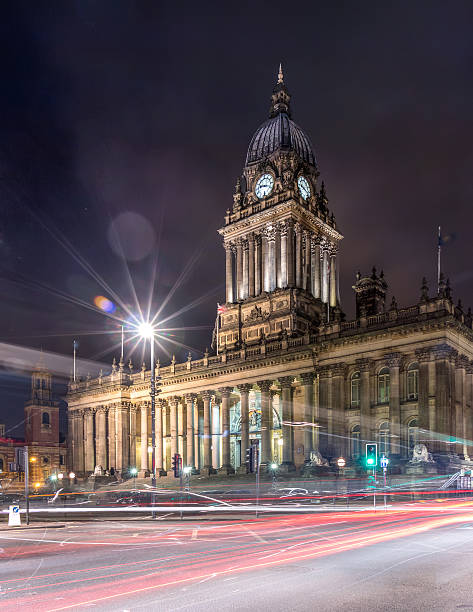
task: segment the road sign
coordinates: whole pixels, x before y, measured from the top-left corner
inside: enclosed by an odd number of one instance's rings
[[[389,463],[389,459],[383,455],[380,459],[380,465],[383,469],[387,467]]]
[[[10,505],[9,508],[9,515],[8,526],[21,526],[21,520],[20,509],[18,505]]]

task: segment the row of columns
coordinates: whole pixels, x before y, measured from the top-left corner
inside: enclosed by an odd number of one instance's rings
[[[317,236],[308,230],[304,230],[300,224],[289,220],[278,224],[268,224],[258,233],[251,232],[244,238],[239,238],[232,242],[226,242],[224,246],[226,251],[226,302],[231,303],[280,288],[295,287],[307,290],[315,297],[332,306],[336,306],[338,297],[337,283],[336,246],[324,238]]]

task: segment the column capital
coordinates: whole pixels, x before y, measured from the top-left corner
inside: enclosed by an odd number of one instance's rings
[[[215,393],[211,390],[205,390],[207,391],[202,391],[200,394],[203,400],[210,400],[211,396]]]
[[[432,350],[434,354],[436,359],[442,359],[451,360],[455,358],[458,352],[446,343],[442,343],[434,346]]]
[[[383,358],[390,369],[391,368],[400,367],[403,357],[402,353],[396,352],[392,352],[384,355]]]
[[[97,414],[104,414],[108,412],[108,407],[106,406],[98,406],[96,409]]]
[[[192,393],[188,393],[184,395],[184,396],[186,403],[188,403],[192,402],[196,399],[197,395],[198,394]]]
[[[303,385],[309,385],[313,384],[315,376],[315,372],[304,372],[306,373],[301,373],[299,376],[301,380]]]
[[[171,396],[168,400],[170,404],[175,405],[179,404],[181,398],[179,397],[181,396]]]
[[[273,381],[271,380],[262,380],[257,382],[258,386],[259,386],[261,391],[269,391],[273,383]]]
[[[469,374],[473,374],[473,361],[468,360],[466,366],[466,373]]]
[[[430,361],[432,353],[432,350],[429,348],[420,348],[415,350],[415,354],[416,358],[419,363],[425,363]]]
[[[456,356],[455,363],[456,368],[459,369],[466,369],[469,363],[468,359],[465,355],[461,354],[461,355]]]
[[[242,383],[244,384],[237,385],[237,387],[241,394],[242,393],[249,393],[250,389],[251,390],[253,385],[249,383]]]
[[[233,388],[231,387],[223,387],[218,389],[219,393],[225,398],[228,398],[233,390]]]
[[[360,372],[369,372],[370,370],[373,366],[373,360],[369,358],[361,358],[356,360],[356,365]]]
[[[331,366],[329,365],[322,365],[324,366],[319,366],[317,369],[317,373],[320,379],[321,378],[328,378],[331,374]]]
[[[292,376],[286,376],[278,379],[279,382],[282,389],[292,388],[292,385],[294,381],[294,377]]]
[[[347,366],[345,363],[339,362],[341,363],[336,363],[331,365],[332,376],[337,377],[345,377],[347,373]]]

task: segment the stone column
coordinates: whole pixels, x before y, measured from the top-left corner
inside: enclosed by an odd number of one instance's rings
[[[84,442],[85,438],[84,431],[84,418],[85,414],[83,409],[79,409],[74,412],[74,432],[76,453],[74,466],[73,467],[74,471],[81,474],[85,472],[85,447]]]
[[[347,431],[345,415],[345,390],[346,368],[345,364],[340,363],[332,366],[332,377],[331,381],[332,389],[331,401],[332,415],[332,442],[331,446],[333,450],[333,457],[348,457],[347,438]]]
[[[108,410],[108,431],[109,437],[108,441],[109,457],[109,469],[113,467],[115,469],[117,465],[116,460],[116,406],[111,406]]]
[[[242,299],[243,293],[243,249],[242,240],[238,239],[236,242],[236,292],[237,300]]]
[[[401,353],[394,352],[383,356],[389,368],[390,380],[389,409],[390,437],[389,442],[390,456],[399,459],[401,455],[402,442],[401,437],[401,417],[400,394],[400,368],[402,357]],[[428,378],[427,380],[427,419],[428,417]],[[427,377],[428,375],[428,362],[427,364]]]
[[[141,435],[140,452],[141,460],[140,473],[140,477],[144,477],[149,475],[148,462],[148,407],[146,403],[141,405],[141,430],[140,437]]]
[[[255,296],[255,243],[254,234],[250,233],[248,237],[248,263],[249,285],[249,296],[251,297]]]
[[[117,406],[116,436],[117,442],[116,467],[121,472],[129,467],[130,454],[129,451],[129,409],[127,403],[122,403]]]
[[[319,427],[317,431],[319,440],[318,449],[324,459],[328,456],[330,443],[329,434],[329,421],[330,399],[330,376],[331,372],[329,366],[318,367],[319,385],[318,417],[317,422]]]
[[[219,389],[222,397],[222,405],[221,409],[222,413],[222,451],[223,449],[222,458],[222,466],[219,471],[219,473],[226,474],[233,474],[234,470],[230,461],[230,414],[229,399],[232,388],[230,387],[226,387]]]
[[[268,274],[268,283],[269,291],[273,291],[276,286],[276,265],[275,242],[275,233],[274,228],[272,228],[267,230],[267,252]]]
[[[425,444],[431,451],[430,436],[427,432],[429,431],[429,373],[430,349],[417,349],[415,352],[419,365],[418,398],[418,441]],[[392,378],[390,375],[391,391],[392,395]]]
[[[184,399],[180,398],[178,405],[177,411],[178,429],[178,452],[181,456],[183,466],[187,465],[186,443],[185,436],[184,408]]]
[[[261,294],[262,290],[262,251],[261,253],[262,245],[261,236],[257,235],[255,238],[255,295],[257,296]]]
[[[304,429],[304,457],[306,462],[310,461],[310,454],[312,450],[313,429],[314,395],[314,372],[309,372],[307,373],[302,373],[300,376],[303,388],[303,404],[304,408],[303,419],[305,424]]]
[[[214,468],[218,470],[221,466],[220,453],[220,441],[221,437],[220,435],[221,431],[220,424],[220,407],[217,401],[216,395],[212,399],[211,407],[212,415],[212,464]]]
[[[270,291],[270,277],[269,254],[268,241],[266,229],[262,233],[261,237],[262,251],[262,277],[263,291],[268,292]]]
[[[442,434],[448,437],[455,434],[451,429],[451,417],[453,409],[452,401],[454,386],[454,381],[451,372],[451,362],[454,358],[456,353],[448,344],[439,344],[434,349],[436,369],[436,405],[437,427],[438,433]],[[451,453],[451,445],[439,439],[434,446],[435,450],[440,453],[445,454]]]
[[[322,301],[327,304],[329,300],[329,289],[328,266],[328,249],[324,247],[322,257],[322,268],[321,272],[322,286]]]
[[[86,412],[85,417],[85,421],[86,425],[85,429],[86,433],[85,456],[85,472],[93,472],[95,467],[95,456],[94,433],[94,409],[90,408]]]
[[[280,229],[280,259],[281,281],[281,287],[288,287],[288,273],[287,250],[287,223],[282,223]]]
[[[465,438],[464,431],[465,397],[465,371],[467,363],[466,357],[460,354],[455,361],[455,402],[454,417],[455,427],[451,430],[458,443],[454,446],[456,452],[462,459],[464,455],[464,446],[463,439]]]
[[[179,398],[175,396],[170,399],[170,423],[171,445],[171,459],[178,451],[178,408]]]
[[[196,472],[195,465],[195,446],[194,433],[193,418],[194,408],[195,394],[188,394],[185,396],[186,406],[186,412],[187,446],[187,466],[191,467],[194,474]]]
[[[201,459],[201,437],[202,433],[199,422],[199,399],[196,397],[194,401],[193,421],[194,425],[194,457],[196,470],[200,470],[203,465]]]
[[[270,388],[272,385],[272,381],[268,380],[264,380],[262,381],[258,381],[258,385],[261,391],[261,439],[260,458],[262,467],[266,467],[272,462],[272,410],[271,403]]]
[[[465,439],[466,441],[464,453],[465,457],[469,457],[470,462],[473,458],[473,362],[469,361],[466,367],[465,386],[465,410],[464,421]]]
[[[296,233],[295,259],[296,275],[295,283],[297,288],[302,288],[302,229],[299,223],[296,223],[295,231]]]
[[[242,252],[243,256],[242,271],[242,299],[246,299],[249,294],[249,246],[247,240],[242,240]]]
[[[286,262],[287,260],[287,287],[295,287],[295,270],[294,247],[294,222],[290,219],[286,221],[287,237],[286,245],[287,255]]]
[[[360,373],[360,418],[361,440],[362,453],[364,453],[364,443],[372,441],[371,424],[371,410],[370,387],[370,379],[371,359],[359,359],[356,363]]]
[[[331,248],[330,255],[330,295],[329,293],[330,305],[332,307],[337,307],[337,290],[336,267],[336,250]]]
[[[275,287],[280,288],[284,287],[283,281],[281,260],[282,262],[281,253],[281,234],[279,226],[276,226],[275,231],[275,267],[276,271],[275,276]]]
[[[320,238],[314,238],[311,243],[311,250],[312,264],[311,268],[312,276],[312,293],[314,297],[320,299],[321,295],[320,270]]]
[[[203,401],[204,428],[203,435],[203,444],[204,448],[203,459],[203,468],[201,472],[207,475],[211,474],[213,472],[212,467],[211,439],[211,391],[205,391],[201,394]]]
[[[130,467],[137,467],[136,437],[137,429],[136,424],[136,420],[137,410],[136,406],[132,405],[129,409],[129,454],[130,452],[129,463]]]
[[[239,472],[246,473],[245,455],[246,451],[249,447],[249,392],[252,388],[252,384],[242,384],[238,386],[240,393],[241,427],[241,463]]]
[[[226,302],[230,303],[234,301],[233,296],[233,277],[232,246],[229,244],[225,244],[226,262]]]
[[[303,286],[306,291],[311,292],[311,243],[310,234],[307,230],[305,233],[305,256],[304,271]]]
[[[106,408],[102,406],[97,408],[96,415],[96,441],[97,461],[97,465],[101,466],[103,469],[107,469],[106,440]]]
[[[166,471],[164,469],[164,463],[163,459],[164,453],[164,448],[165,448],[163,435],[164,431],[163,424],[163,412],[165,412],[165,405],[163,401],[157,399],[155,406],[155,468],[157,476],[166,475]]]
[[[290,376],[279,378],[282,392],[281,394],[282,408],[282,425],[283,447],[283,461],[280,468],[283,472],[290,472],[295,471],[294,454],[294,440],[292,424],[294,420],[293,397],[293,392],[292,385],[294,378]]]

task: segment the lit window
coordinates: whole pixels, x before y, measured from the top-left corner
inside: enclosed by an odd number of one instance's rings
[[[352,374],[351,379],[351,407],[358,407],[360,404],[360,372],[358,371]]]
[[[413,363],[409,365],[407,373],[407,399],[412,400],[416,400],[418,397],[418,387],[419,369],[417,363]]]
[[[414,447],[417,443],[418,437],[418,425],[417,418],[411,418],[408,423],[407,427],[408,437],[408,446],[409,454],[412,454]]]
[[[351,430],[350,442],[351,450],[351,456],[355,458],[356,457],[360,456],[361,452],[361,432],[360,425],[354,425]]]
[[[378,433],[378,437],[379,455],[389,455],[389,422],[385,422],[381,423],[379,429]]]
[[[389,402],[390,392],[390,377],[388,368],[384,368],[379,371],[378,377],[378,403],[382,404]]]

